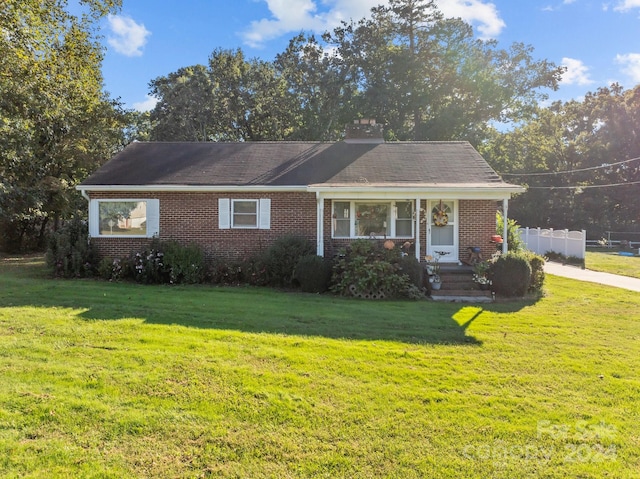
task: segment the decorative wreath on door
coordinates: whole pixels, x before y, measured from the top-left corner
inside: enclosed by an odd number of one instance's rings
[[[440,227],[448,225],[448,215],[444,208],[441,199],[440,204],[433,209],[433,225]]]

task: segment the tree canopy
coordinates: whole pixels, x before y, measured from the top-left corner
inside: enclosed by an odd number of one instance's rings
[[[640,86],[626,91],[616,83],[610,87],[599,88],[595,93],[588,93],[583,101],[557,102],[547,108],[541,108],[531,121],[512,131],[494,134],[493,139],[483,145],[482,152],[489,162],[510,181],[528,186],[528,191],[513,200],[510,212],[523,225],[560,228],[590,229],[591,235],[603,236],[605,231],[637,231],[640,224],[640,102]]]
[[[151,91],[160,101],[151,115],[155,125],[151,137],[157,139],[191,139],[201,141],[239,140],[331,140],[340,138],[345,124],[358,117],[373,118],[384,124],[388,140],[440,140],[465,139],[477,144],[486,137],[489,123],[527,119],[539,101],[546,98],[544,90],[557,88],[563,69],[545,60],[534,60],[532,47],[514,43],[508,50],[499,49],[496,42],[475,39],[471,27],[459,19],[445,19],[431,0],[391,0],[387,5],[374,8],[369,18],[345,23],[320,38],[302,33],[291,40],[287,49],[272,62],[245,59],[242,51],[214,50],[207,67],[199,65],[184,68],[151,82]]]
[[[121,144],[125,118],[122,109],[103,92],[101,70],[102,50],[97,40],[94,25],[100,17],[116,10],[120,2],[115,0],[87,0],[80,2],[86,12],[79,17],[69,14],[66,0],[7,0],[0,10],[0,132],[0,227],[5,249],[41,247],[48,225],[74,213],[78,207],[74,186],[101,162],[109,158]]]

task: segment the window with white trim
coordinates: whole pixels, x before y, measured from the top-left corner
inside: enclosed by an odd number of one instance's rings
[[[258,228],[259,200],[232,200],[231,206],[232,214],[231,219],[232,217],[231,228]]]
[[[89,229],[91,237],[138,237],[149,238],[159,235],[159,199],[96,199],[90,201]]]
[[[239,199],[219,198],[218,202],[219,216],[219,229],[270,229],[270,210],[271,200],[267,198],[259,199]]]
[[[410,238],[414,237],[414,205],[412,201],[408,200],[378,201],[374,200],[364,200],[360,201],[333,201],[332,222],[332,238],[354,238],[377,237],[383,236],[387,237]]]

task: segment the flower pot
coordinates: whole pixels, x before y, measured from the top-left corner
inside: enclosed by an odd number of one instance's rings
[[[440,290],[441,288],[442,283],[440,282],[432,282],[431,285],[432,289],[435,290]]]

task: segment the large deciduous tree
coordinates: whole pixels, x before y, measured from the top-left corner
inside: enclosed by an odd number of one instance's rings
[[[301,140],[320,140],[325,141],[336,140],[342,137],[345,123],[357,118],[359,114],[354,100],[357,96],[358,88],[351,68],[335,50],[327,50],[313,35],[307,36],[300,34],[291,40],[286,50],[275,58],[275,66],[285,80],[293,99],[292,105],[295,112],[295,124],[290,139]]]
[[[547,88],[556,89],[563,69],[545,61],[537,61],[532,58],[532,47],[516,43],[508,50],[497,49],[497,42],[475,39],[471,27],[460,19],[444,19],[433,1],[417,0],[390,0],[388,5],[373,8],[371,18],[344,24],[324,37],[328,43],[334,45],[343,61],[351,66],[361,90],[361,109],[363,114],[375,117],[384,124],[391,137],[404,140],[434,140],[467,139],[477,143],[484,135],[484,131],[490,122],[512,121],[524,118],[545,94],[540,90]]]
[[[241,140],[269,139],[334,140],[341,137],[345,123],[358,117],[374,118],[385,125],[388,140],[440,140],[465,139],[477,144],[484,139],[489,123],[519,121],[529,117],[538,101],[545,98],[544,89],[556,89],[562,69],[549,62],[534,60],[530,46],[515,44],[507,50],[498,49],[497,43],[475,39],[471,26],[458,19],[445,19],[431,0],[390,0],[387,4],[373,9],[369,18],[346,23],[318,38],[302,34],[292,39],[287,49],[271,63],[245,59],[241,51],[214,50],[208,67],[190,67],[151,82],[152,93],[161,100],[152,116],[157,123],[153,136],[158,139]]]
[[[119,0],[89,0],[81,2],[86,12],[81,16],[70,15],[65,0],[6,0],[0,9],[0,165],[0,235],[5,249],[20,249],[42,247],[47,229],[77,210],[78,196],[74,188],[98,163],[107,159],[121,143],[123,116],[120,107],[103,93],[101,71],[102,50],[97,41],[94,25],[100,17],[117,9]]]
[[[291,94],[285,82],[271,63],[255,59],[247,60],[240,49],[234,51],[218,49],[211,54],[208,66],[198,65],[179,69],[178,71],[151,81],[151,93],[160,100],[150,115],[154,126],[150,138],[157,140],[223,141],[251,141],[284,139],[288,137],[294,123]]]

